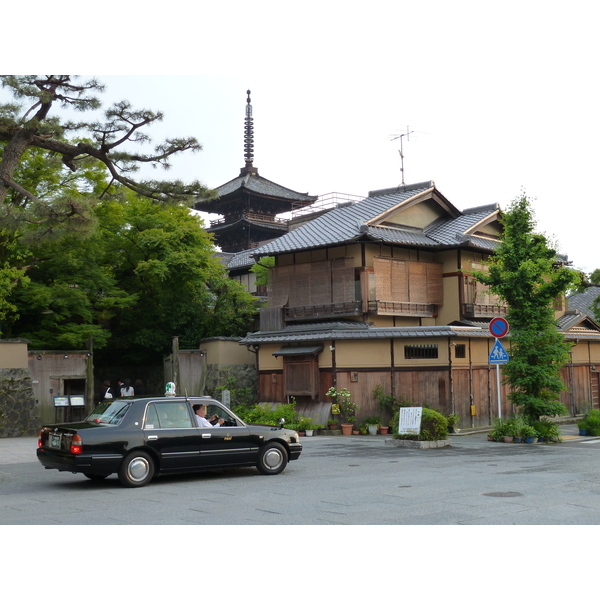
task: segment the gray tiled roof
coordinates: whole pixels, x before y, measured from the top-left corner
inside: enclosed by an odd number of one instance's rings
[[[598,296],[600,296],[600,287],[589,287],[584,292],[572,295],[567,298],[568,306],[569,310],[576,310],[581,314],[586,315],[592,318],[595,318],[594,312],[592,308],[592,305]]]
[[[222,197],[232,193],[243,187],[258,194],[288,199],[294,201],[300,200],[304,201],[309,200],[316,200],[317,196],[310,196],[306,193],[297,192],[282,186],[256,174],[244,174],[216,188],[216,192]]]
[[[378,327],[368,324],[346,323],[338,323],[334,326],[330,323],[319,323],[292,327],[287,327],[283,330],[272,332],[259,332],[251,333],[240,341],[241,344],[287,343],[296,342],[313,342],[335,340],[366,340],[399,338],[421,340],[431,338],[443,338],[460,336],[465,337],[491,337],[487,329],[468,327],[438,326],[410,327]]]
[[[239,269],[246,268],[250,268],[256,262],[252,256],[256,249],[252,248],[235,253],[231,254],[224,265],[229,270]]]
[[[426,182],[390,191],[386,190],[379,195],[372,195],[357,203],[332,210],[312,220],[256,250],[255,257],[298,251],[349,243],[362,239],[433,248],[468,244],[484,249],[493,250],[499,245],[496,241],[466,234],[469,229],[498,210],[497,205],[489,205],[460,213],[458,217],[436,222],[426,230],[422,231],[405,228],[368,225],[368,222],[405,201],[432,188],[433,182]]]

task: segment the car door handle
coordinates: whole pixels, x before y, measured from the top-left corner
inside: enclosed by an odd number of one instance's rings
[[[211,438],[211,434],[209,433],[203,433],[201,437],[204,439],[205,438]]]
[[[149,437],[148,435],[148,440],[151,441],[156,440],[158,439],[158,435],[150,435]]]

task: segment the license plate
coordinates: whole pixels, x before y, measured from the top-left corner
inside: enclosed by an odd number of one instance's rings
[[[56,435],[50,434],[50,446],[53,448],[60,448],[61,446],[61,437],[60,435]]]

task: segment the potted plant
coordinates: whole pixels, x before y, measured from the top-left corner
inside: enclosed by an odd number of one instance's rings
[[[299,416],[298,421],[297,428],[301,436],[302,435],[312,435],[312,431],[310,427],[312,421],[309,417]],[[310,434],[306,433],[310,430]]]
[[[445,416],[448,423],[448,432],[451,433],[456,433],[459,431],[456,427],[456,426],[460,420],[460,416],[457,414],[452,413]]]
[[[585,418],[577,422],[579,431],[579,435],[582,436],[587,436],[588,433],[587,428],[588,427],[586,419]]]
[[[353,425],[356,419],[356,412],[359,406],[351,400],[351,394],[347,388],[343,388],[339,391],[335,387],[331,387],[327,392],[326,395],[331,397],[339,407],[339,413],[341,417],[341,421],[342,433],[345,435],[352,435]],[[332,413],[334,412],[333,405],[332,406]]]
[[[363,425],[366,426],[370,435],[377,435],[378,427],[381,422],[381,418],[377,416],[368,416],[363,421]]]
[[[328,428],[331,430],[335,430],[338,429],[339,425],[337,421],[335,419],[331,418],[327,421]]]
[[[520,434],[522,438],[525,443],[533,443],[534,438],[536,435],[536,430],[533,426],[529,425],[525,425],[520,429]]]
[[[522,430],[527,424],[523,416],[518,414],[508,421],[512,424],[513,430],[513,437],[515,443],[520,443],[523,441],[523,437]]]
[[[503,441],[506,443],[512,443],[517,432],[517,430],[514,422],[511,418],[503,423]]]

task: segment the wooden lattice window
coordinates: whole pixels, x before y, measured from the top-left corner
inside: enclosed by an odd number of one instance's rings
[[[355,279],[353,259],[348,258],[330,260],[276,267],[270,270],[268,301],[269,306],[304,306],[327,305],[339,302],[353,302],[355,298]]]
[[[410,261],[386,258],[374,258],[375,283],[377,300],[385,302],[400,302],[439,305],[443,303],[443,273],[441,264],[432,262]]]

